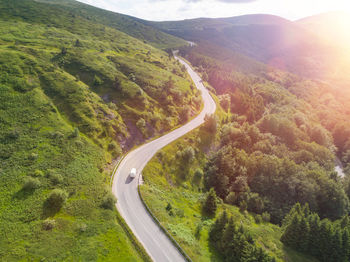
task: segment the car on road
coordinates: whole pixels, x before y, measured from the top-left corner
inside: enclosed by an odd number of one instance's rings
[[[129,175],[130,175],[131,178],[135,178],[136,176],[136,168],[132,168]]]

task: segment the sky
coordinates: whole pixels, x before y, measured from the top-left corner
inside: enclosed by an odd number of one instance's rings
[[[179,20],[203,17],[228,17],[249,14],[258,14],[256,13],[271,14],[281,16],[290,20],[295,20],[316,14],[333,11],[343,11],[350,12],[350,0],[77,0],[97,7],[112,11],[129,15],[148,20],[156,21]]]

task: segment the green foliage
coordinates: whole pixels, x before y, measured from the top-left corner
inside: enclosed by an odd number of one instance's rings
[[[217,208],[217,197],[215,192],[213,188],[211,188],[208,194],[204,203],[203,204],[203,211],[205,215],[211,216],[215,216]]]
[[[258,213],[266,211],[271,214],[271,221],[278,224],[295,202],[309,202],[312,210],[319,212],[321,217],[338,218],[344,215],[347,211],[349,206],[347,197],[339,182],[331,179],[326,171],[316,165],[305,166],[299,165],[285,157],[278,158],[277,156],[262,154],[251,154],[250,156],[244,151],[228,145],[222,147],[219,151],[214,154],[207,164],[204,170],[204,181],[207,188],[214,187],[219,197],[225,200],[230,192],[235,192],[237,198],[236,205],[243,199],[248,203],[248,210]],[[293,189],[297,187],[301,190],[298,193]],[[255,195],[249,192],[249,190],[259,194]]]
[[[215,136],[217,129],[217,117],[216,119],[215,115],[206,115],[204,119],[205,121],[204,127],[210,134]]]
[[[57,185],[63,182],[63,178],[61,174],[53,173],[49,175],[50,180],[53,185]]]
[[[264,222],[270,222],[271,218],[270,214],[267,212],[263,212],[262,214],[262,218]]]
[[[191,112],[191,110],[189,106],[187,105],[180,111],[179,115],[179,119],[180,123],[184,124],[185,123],[189,120]]]
[[[196,173],[200,173],[207,161],[207,157],[205,153],[211,145],[215,145],[212,140],[208,138],[208,132],[202,128],[198,128],[185,136],[162,149],[147,165],[143,171],[145,182],[140,188],[143,199],[160,222],[172,235],[190,257],[193,261],[208,262],[213,260],[218,261],[224,260],[220,252],[212,246],[209,238],[214,236],[209,234],[213,225],[216,224],[216,217],[203,217],[203,205],[207,196],[203,189],[201,183],[199,186],[194,182]],[[267,222],[257,224],[254,217],[247,212],[240,213],[238,208],[235,206],[223,204],[222,201],[217,201],[217,214],[226,211],[227,216],[231,215],[237,223],[242,224],[248,233],[248,241],[254,240],[257,246],[261,247],[278,261],[293,261],[310,262],[315,260],[310,259],[305,255],[284,247],[280,240],[282,231],[280,227]],[[191,163],[186,171],[187,175],[183,178],[184,166],[181,160],[177,156],[177,151],[181,152],[190,145],[196,152],[195,156]],[[170,204],[172,208],[170,212],[165,209]],[[244,196],[244,199],[249,200],[248,196]],[[178,210],[182,211],[183,215],[179,216],[180,212]],[[246,192],[244,195],[253,193]]]
[[[104,197],[102,203],[102,205],[101,206],[106,209],[114,210],[115,209],[115,205],[117,201],[116,197],[111,193],[113,192],[108,192]]]
[[[343,223],[331,222],[327,219],[321,220],[317,214],[310,212],[307,205],[302,208],[298,202],[286,217],[283,223],[284,231],[283,235],[281,237],[281,241],[286,245],[294,249],[316,257],[320,261],[348,261],[350,258],[349,248],[350,244],[349,233],[349,224],[343,221],[349,220],[347,215],[342,220]]]
[[[99,76],[95,75],[94,77],[93,84],[95,87],[101,86],[103,83],[103,82]]]
[[[54,189],[49,195],[49,196],[46,201],[48,208],[56,210],[60,210],[66,201],[68,197],[68,193],[63,190],[59,189]]]
[[[114,141],[112,141],[112,142],[108,144],[108,150],[112,153],[113,157],[119,157],[122,153],[122,149],[120,148],[119,144]]]
[[[251,260],[256,261],[262,261],[266,262],[271,261],[275,261],[275,258],[269,255],[261,248],[259,248],[251,238],[245,228],[235,223],[232,217],[227,217],[227,214],[224,212],[215,222],[211,229],[209,233],[211,242],[212,245],[222,254],[224,261],[231,261],[232,257],[236,259],[233,261],[247,261]]]
[[[172,209],[172,207],[170,203],[168,203],[166,207],[166,209],[169,213]]]
[[[52,230],[56,225],[57,224],[55,220],[53,219],[48,218],[44,220],[42,224],[43,229],[46,230]]]
[[[30,177],[26,177],[24,181],[23,188],[23,190],[34,190],[40,187],[41,185],[41,183],[39,179],[37,178]]]

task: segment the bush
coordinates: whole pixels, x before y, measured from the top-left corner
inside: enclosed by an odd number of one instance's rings
[[[81,232],[85,232],[86,231],[88,226],[84,223],[82,223],[78,225],[78,230]]]
[[[50,206],[48,207],[59,210],[63,206],[66,201],[68,197],[68,193],[63,190],[59,189],[54,189],[50,194],[47,200],[47,204]]]
[[[95,86],[99,86],[103,84],[103,82],[100,77],[99,78],[96,74],[94,77],[93,84]]]
[[[231,205],[234,205],[236,203],[237,197],[235,193],[236,192],[231,192],[226,196],[225,201],[225,202]]]
[[[115,208],[115,204],[117,201],[117,200],[113,194],[111,193],[113,192],[108,192],[103,199],[102,205],[101,205],[103,208],[113,210]]]
[[[240,207],[240,211],[243,212],[247,210],[247,203],[244,199],[243,201],[241,201],[239,205]]]
[[[194,157],[195,157],[195,153],[194,149],[190,146],[186,147],[181,153],[182,157],[182,159],[186,164],[188,164],[193,161]]]
[[[40,181],[39,180],[39,179],[31,177],[26,177],[25,180],[23,187],[23,190],[34,190],[40,187],[41,185]]]
[[[257,224],[259,224],[263,222],[262,216],[258,214],[259,215],[255,215],[254,219],[255,218],[256,225]]]
[[[214,135],[216,133],[217,129],[217,120],[215,116],[216,115],[206,115],[204,119],[205,121],[204,126],[205,130],[209,132],[209,133]]]
[[[186,106],[182,108],[179,114],[179,119],[180,123],[185,123],[189,120],[190,116],[191,108],[188,106]]]
[[[53,219],[46,219],[45,221],[44,219],[42,226],[44,230],[52,230],[56,225],[56,221]]]
[[[63,182],[63,178],[60,174],[52,173],[54,174],[50,174],[50,181],[55,185],[56,185]]]
[[[71,135],[72,138],[76,138],[79,137],[79,133],[80,135],[79,130],[76,126],[76,129],[75,127]]]
[[[263,212],[262,214],[262,218],[264,222],[270,222],[271,217],[269,213],[267,212]]]
[[[166,209],[168,212],[173,209],[172,208],[172,207],[170,203],[168,203],[166,207]]]
[[[114,141],[112,141],[108,146],[108,150],[111,152],[114,157],[117,157],[121,155],[122,154],[122,150],[118,144]]]
[[[198,186],[199,186],[203,176],[203,172],[202,169],[199,168],[198,167],[194,173],[193,178],[193,182]]]
[[[29,159],[34,161],[35,160],[38,158],[38,154],[36,153],[31,153],[29,157]]]
[[[146,123],[144,119],[142,118],[141,118],[136,122],[136,126],[141,130],[145,128],[146,127]]]
[[[43,171],[36,169],[38,170],[35,170],[32,174],[33,177],[43,177],[44,175]]]
[[[180,217],[181,218],[185,217],[184,216],[184,211],[185,210],[176,208],[175,211],[176,216]]]

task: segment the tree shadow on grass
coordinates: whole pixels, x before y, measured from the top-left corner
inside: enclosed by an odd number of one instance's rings
[[[12,199],[23,200],[27,199],[30,196],[34,193],[35,189],[25,189],[23,188],[21,189],[14,194],[13,193]]]
[[[45,219],[49,217],[53,217],[54,215],[60,211],[60,207],[52,206],[48,200],[46,200],[43,204],[43,212],[41,216],[43,220],[44,219]]]

